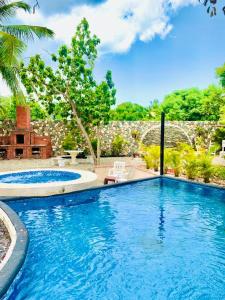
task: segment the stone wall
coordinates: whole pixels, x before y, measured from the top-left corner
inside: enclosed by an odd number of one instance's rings
[[[119,135],[123,137],[126,143],[123,149],[123,155],[130,155],[138,149],[138,144],[137,140],[141,140],[145,145],[159,144],[160,136],[160,122],[156,121],[125,121],[121,122],[111,122],[109,125],[102,127],[100,132],[102,137],[101,142],[103,154],[107,155],[111,155],[111,147],[115,136]],[[166,122],[165,138],[167,147],[175,146],[179,142],[184,142],[195,146],[199,135],[199,131],[203,130],[205,133],[204,142],[209,144],[215,129],[221,126],[214,122]],[[32,125],[36,134],[41,135],[50,136],[52,140],[52,144],[56,154],[62,153],[62,143],[68,132],[68,124],[60,121],[44,120],[42,121],[38,121],[32,122]],[[15,125],[13,121],[0,122],[0,135],[8,135]],[[85,147],[85,145],[80,144],[79,147]]]
[[[159,145],[160,139],[160,121],[140,121],[132,122],[125,121],[123,122],[112,122],[108,125],[102,128],[101,132],[102,138],[102,148],[106,153],[110,152],[111,145],[113,140],[116,135],[121,135],[128,142],[124,149],[124,155],[131,154],[138,149],[138,144],[137,140],[139,140],[146,145]],[[217,123],[213,122],[190,122],[166,122],[165,127],[165,143],[166,147],[171,147],[176,146],[176,144],[180,142],[184,142],[189,144],[195,147],[198,139],[199,131],[204,131],[205,134],[204,141],[207,147],[210,144],[211,138],[216,129],[221,126]]]

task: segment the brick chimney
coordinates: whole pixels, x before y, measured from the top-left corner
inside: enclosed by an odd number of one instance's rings
[[[30,107],[28,106],[17,106],[16,109],[16,120],[17,128],[20,129],[30,130],[30,112]]]

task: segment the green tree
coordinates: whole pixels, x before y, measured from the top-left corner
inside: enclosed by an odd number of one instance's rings
[[[223,66],[217,68],[216,70],[216,74],[220,81],[222,87],[225,88],[225,64],[224,62]]]
[[[93,74],[94,66],[97,55],[97,47],[100,41],[96,35],[91,36],[88,21],[84,18],[78,26],[70,47],[64,45],[60,47],[57,54],[52,55],[52,60],[57,64],[54,69],[46,65],[39,55],[31,58],[28,66],[22,64],[21,69],[21,79],[31,99],[38,99],[45,106],[48,113],[54,112],[54,107],[59,106],[64,107],[63,112],[67,118],[74,118],[81,132],[85,139],[86,143],[95,163],[97,163],[97,159],[91,142],[92,126],[98,126],[102,123],[108,123],[110,106],[115,103],[115,91],[110,72],[106,73],[106,79],[98,85],[95,80]]]
[[[212,121],[218,121],[220,118],[222,108],[225,106],[225,97],[223,97],[223,89],[214,85],[210,85],[207,89],[203,90],[202,92],[201,111],[202,115],[201,119],[203,120]]]
[[[207,89],[201,90],[195,88],[176,91],[166,96],[160,106],[162,110],[166,113],[168,120],[189,121],[200,121],[198,120],[207,121],[218,121],[220,118],[221,110],[225,104],[225,99],[223,96],[223,91],[221,88],[214,85],[210,85]]]
[[[53,37],[53,31],[45,27],[27,25],[23,25],[5,24],[8,20],[10,18],[15,16],[18,9],[22,9],[26,12],[31,12],[31,7],[23,1],[15,1],[1,0],[0,3],[0,74],[11,90],[14,94],[18,92],[19,88],[18,74],[19,64],[19,60],[23,51],[25,50],[26,46],[25,42],[32,40],[35,36],[39,38],[44,37]]]
[[[16,118],[16,106],[20,104],[23,104],[24,106],[24,102],[21,103],[19,102],[17,97],[16,97],[10,96],[12,97],[2,97],[0,98],[2,105],[3,108],[4,106],[4,109],[0,110],[0,120],[15,120]],[[34,120],[41,120],[47,118],[48,116],[45,110],[39,103],[35,102],[28,101],[25,105],[27,105],[30,107],[31,113],[31,119]]]
[[[144,120],[148,119],[148,109],[138,104],[129,102],[126,102],[119,104],[116,108],[111,111],[111,120],[118,121],[133,121]]]
[[[149,119],[158,120],[160,120],[161,116],[162,109],[160,104],[158,100],[156,99],[151,102],[150,101],[149,112]]]
[[[101,82],[100,84],[96,86],[94,98],[93,108],[89,116],[87,123],[89,126],[90,122],[95,127],[97,139],[97,164],[101,163],[100,162],[101,150],[101,143],[100,126],[108,124],[110,120],[110,116],[111,106],[115,104],[116,102],[116,97],[115,99],[116,92],[113,81],[112,80],[112,75],[111,71],[108,71],[105,78],[105,81]]]
[[[162,110],[166,113],[167,117],[167,119],[172,121],[175,120],[181,121],[196,120],[201,120],[202,115],[201,112],[201,105],[202,93],[199,89],[195,88],[191,88],[193,89],[189,89],[176,91],[166,96],[161,105]]]

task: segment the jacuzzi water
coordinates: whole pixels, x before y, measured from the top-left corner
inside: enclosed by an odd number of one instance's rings
[[[135,300],[164,299],[180,300],[185,299],[225,299],[225,190],[201,186],[169,179],[155,179],[148,181],[107,189],[77,193],[27,201],[8,202],[18,213],[28,228],[30,236],[28,255],[20,276],[8,295],[7,299],[83,299]]]
[[[78,173],[68,171],[48,170],[33,170],[35,171],[30,171],[11,173],[4,174],[0,175],[0,183],[15,184],[26,184],[45,183],[67,181],[75,180],[81,177],[82,176]]]

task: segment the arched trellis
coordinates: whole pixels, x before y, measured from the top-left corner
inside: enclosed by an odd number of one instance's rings
[[[190,145],[193,146],[193,143],[191,138],[183,128],[175,124],[166,124],[166,128],[171,127],[176,128],[183,133],[186,137]],[[149,128],[147,128],[144,132],[141,137],[141,141],[142,143],[144,139],[149,132],[155,129],[160,129],[160,124],[158,125],[154,125]]]

